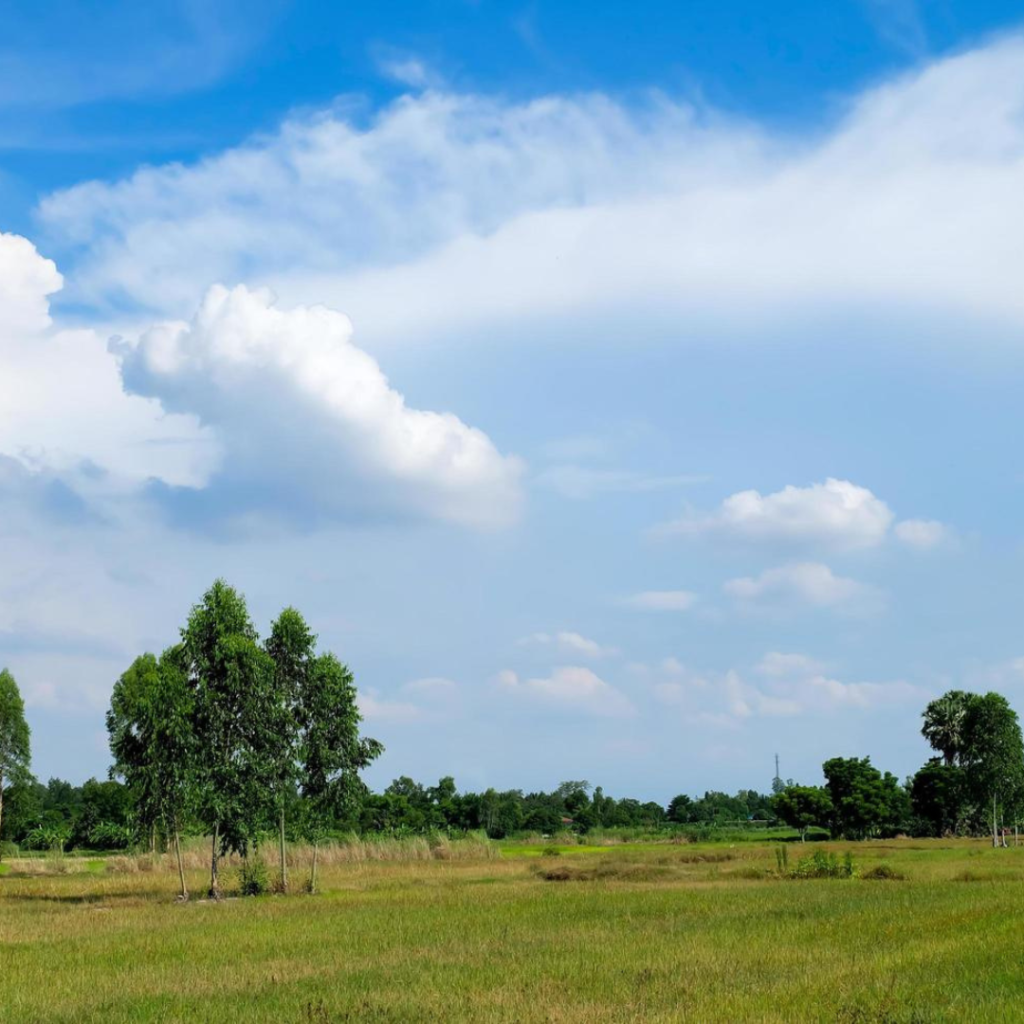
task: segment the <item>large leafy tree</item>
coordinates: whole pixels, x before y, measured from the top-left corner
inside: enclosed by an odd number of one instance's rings
[[[912,809],[918,831],[934,836],[941,836],[948,833],[959,834],[971,828],[973,807],[966,785],[965,770],[958,765],[946,763],[942,758],[931,758],[913,777],[910,789]]]
[[[998,825],[999,809],[1016,814],[1024,803],[1024,742],[1017,716],[1003,695],[991,692],[973,697],[969,705],[965,730],[966,737],[962,756],[968,787],[978,802],[990,804],[993,844],[999,844]]]
[[[857,839],[894,834],[903,827],[909,813],[909,798],[891,773],[882,773],[866,758],[834,758],[824,763],[823,770],[826,780],[826,790],[833,807],[831,822],[833,833],[848,838]]]
[[[307,834],[315,846],[309,889],[316,891],[319,842],[332,819],[354,810],[366,790],[357,774],[384,751],[379,741],[359,736],[361,717],[356,701],[356,689],[351,671],[331,653],[313,658],[303,676],[297,703],[300,779],[301,791],[307,802]]]
[[[273,664],[273,695],[276,724],[277,744],[271,752],[271,770],[278,815],[280,870],[280,885],[283,892],[288,888],[286,844],[286,809],[289,795],[293,793],[298,771],[299,708],[301,696],[307,688],[307,679],[315,652],[316,638],[297,609],[289,607],[284,610],[273,624],[265,646]]]
[[[115,684],[107,717],[107,725],[114,762],[112,773],[122,777],[133,794],[141,823],[150,828],[162,820],[173,839],[183,900],[189,898],[181,855],[180,832],[192,793],[194,742],[192,722],[192,696],[183,667],[180,648],[170,648],[158,659],[152,654],[141,655]]]
[[[820,787],[788,785],[773,797],[773,805],[776,813],[787,825],[800,831],[801,840],[805,841],[808,829],[815,826],[827,827],[833,812],[833,805],[828,793]]]
[[[14,676],[5,668],[0,673],[0,829],[3,823],[3,804],[5,789],[11,785],[28,779],[30,758],[30,731],[24,715],[24,704]]]
[[[983,822],[988,818],[994,843],[999,843],[998,824],[1000,811],[1017,815],[1024,806],[1024,745],[1017,716],[1004,697],[996,693],[978,694],[953,690],[931,702],[924,711],[922,732],[943,759],[930,761],[916,776],[912,788],[916,813],[937,828],[984,827]]]
[[[956,765],[961,763],[968,737],[969,717],[972,704],[977,698],[975,694],[957,690],[951,690],[929,703],[923,713],[922,735],[942,757],[946,765]]]
[[[211,833],[210,894],[219,897],[219,857],[230,848],[247,854],[272,814],[273,791],[266,783],[273,771],[278,721],[273,659],[261,648],[243,596],[221,579],[216,581],[193,609],[181,634],[180,665],[193,701],[194,765],[198,814]]]

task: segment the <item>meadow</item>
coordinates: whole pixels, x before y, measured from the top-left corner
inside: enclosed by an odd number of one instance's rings
[[[929,1021],[1024,1018],[1024,848],[993,850],[980,841],[942,840],[814,844],[814,849],[853,857],[854,878],[793,879],[792,869],[812,848],[790,844],[787,869],[780,875],[779,843],[645,844],[592,847],[470,843],[435,850],[421,840],[326,850],[322,863],[323,893],[177,903],[175,870],[163,858],[38,858],[10,862],[0,884],[0,1021],[273,1021],[277,1022],[392,1021]],[[201,850],[190,852],[189,887],[203,891]],[[291,869],[297,881],[305,868],[306,851],[295,850]]]

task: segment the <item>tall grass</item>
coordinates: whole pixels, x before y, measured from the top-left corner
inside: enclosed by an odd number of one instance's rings
[[[316,854],[321,868],[350,863],[473,860],[497,859],[500,855],[500,849],[481,832],[453,838],[443,834],[405,837],[361,837],[355,834],[322,842]],[[136,873],[177,869],[173,852],[162,854],[129,854],[106,857],[107,870],[116,873]],[[208,870],[211,855],[209,839],[193,839],[183,841],[182,858],[185,870],[191,871]],[[313,846],[309,844],[289,844],[287,848],[287,862],[290,869],[311,870],[313,861]],[[241,867],[241,859],[231,854],[220,861],[226,870]],[[269,842],[263,852],[269,864],[276,863],[276,847]]]
[[[494,858],[494,845],[478,841],[481,853],[452,859],[423,851],[422,841],[391,841],[372,849],[362,840],[338,842],[325,851],[321,896],[176,904],[176,869],[159,857],[142,870],[86,875],[71,858],[68,873],[33,876],[13,872],[0,878],[0,1021],[116,1023],[238,1019],[255,1022],[557,1022],[561,1024],[663,1021],[998,1021],[1024,1018],[1019,932],[1024,913],[1024,849],[994,850],[970,841],[899,841],[821,846],[841,866],[850,851],[860,871],[845,881],[809,878],[796,884],[779,876],[773,844],[611,846],[595,852],[576,846],[560,857]],[[188,847],[191,887],[198,891],[206,864],[206,843]]]

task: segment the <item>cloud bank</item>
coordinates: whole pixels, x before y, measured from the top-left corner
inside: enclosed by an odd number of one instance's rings
[[[859,309],[929,311],[939,325],[953,316],[1024,325],[1024,301],[1015,270],[1024,214],[1018,199],[1024,177],[1024,38],[1013,36],[927,66],[856,96],[832,126],[814,138],[797,139],[739,124],[705,108],[655,95],[639,106],[601,95],[552,96],[526,103],[432,90],[402,99],[362,124],[343,105],[285,123],[278,131],[194,164],[146,168],[120,182],[84,184],[45,199],[39,213],[49,235],[62,246],[88,247],[75,266],[75,297],[98,305],[183,315],[211,281],[271,285],[287,303],[326,301],[345,309],[369,339],[409,342],[502,323],[511,317],[548,318],[585,307],[595,317],[640,303],[652,311],[697,313],[723,324],[756,324],[784,313]]]

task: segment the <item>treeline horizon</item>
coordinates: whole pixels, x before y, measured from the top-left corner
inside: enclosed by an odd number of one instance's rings
[[[991,834],[996,844],[1002,829],[1024,818],[1024,743],[1016,714],[1002,695],[950,691],[924,708],[922,733],[937,754],[904,782],[863,758],[832,758],[823,763],[824,786],[808,786],[775,778],[767,794],[754,789],[675,796],[667,805],[630,797],[617,799],[585,781],[565,781],[550,792],[513,790],[460,793],[450,775],[429,786],[402,775],[380,793],[371,792],[359,775],[384,749],[378,741],[361,736],[353,673],[333,653],[317,651],[317,639],[297,609],[285,608],[261,642],[241,594],[218,579],[192,610],[176,644],[161,654],[142,653],[115,683],[107,719],[113,762],[108,780],[91,779],[78,787],[57,778],[42,786],[30,773],[30,735],[18,686],[9,671],[0,671],[0,857],[14,845],[54,850],[174,847],[180,864],[181,835],[210,838],[210,893],[217,895],[219,857],[279,847],[280,888],[288,889],[286,843],[309,841],[315,849],[320,842],[347,834],[406,834],[483,831],[496,840],[520,834],[588,833],[596,829],[685,830],[701,835],[728,827],[781,823],[805,836],[811,829],[846,838]]]

